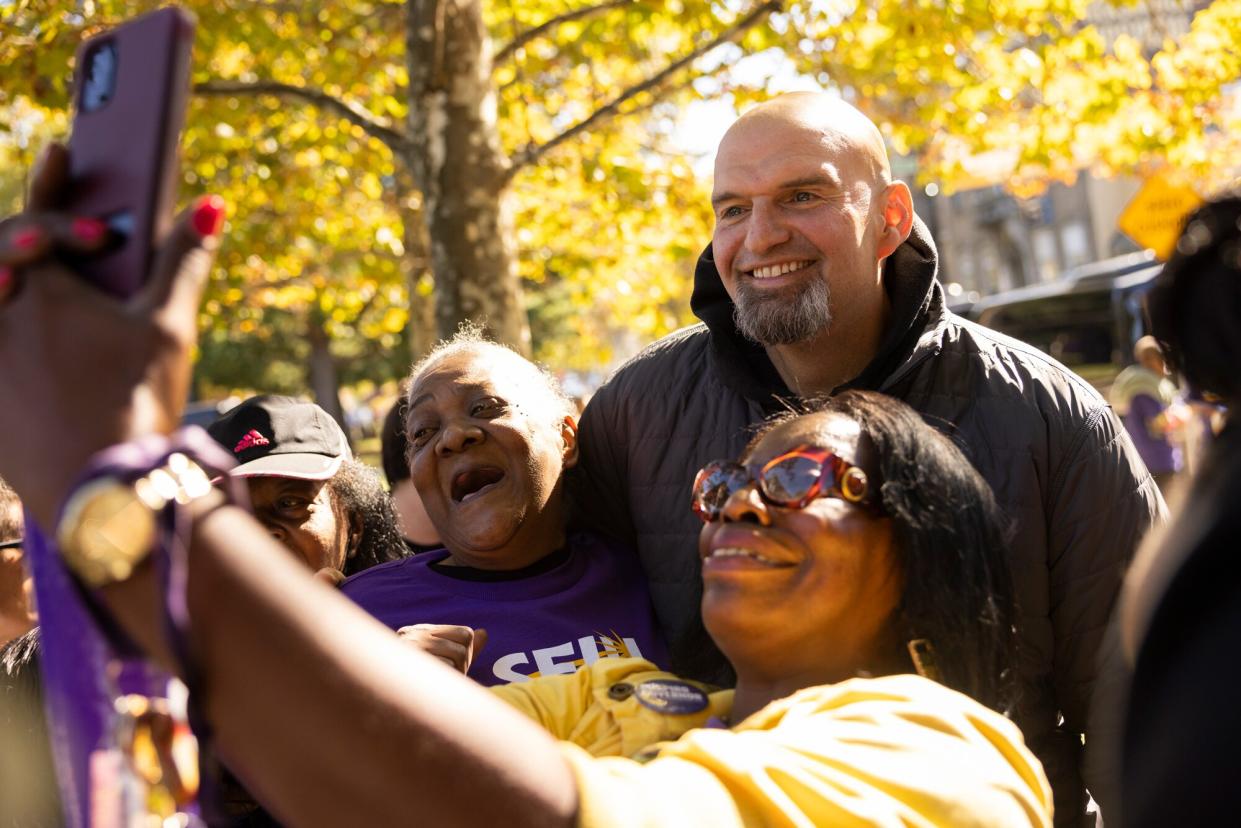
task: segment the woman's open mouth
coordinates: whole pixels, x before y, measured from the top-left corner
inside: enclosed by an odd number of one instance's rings
[[[501,469],[494,467],[480,467],[461,472],[453,477],[450,495],[454,502],[463,504],[482,496],[493,488],[503,480],[505,473]]]

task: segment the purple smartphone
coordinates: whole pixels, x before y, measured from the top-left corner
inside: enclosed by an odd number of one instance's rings
[[[167,7],[128,21],[82,43],[77,52],[74,91],[74,118],[69,145],[71,194],[66,211],[104,220],[118,237],[113,250],[76,265],[86,278],[118,297],[130,296],[141,287],[149,267],[154,244],[166,233],[171,224],[178,167],[178,146],[189,90],[190,56],[195,25],[193,17],[177,7]]]

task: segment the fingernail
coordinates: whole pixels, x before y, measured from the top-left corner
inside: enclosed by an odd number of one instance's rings
[[[13,245],[17,248],[23,250],[29,250],[33,248],[38,244],[42,237],[42,233],[38,228],[32,227],[28,227],[14,233],[11,239]]]
[[[103,222],[89,218],[78,218],[72,221],[71,232],[78,240],[88,244],[92,244],[99,241],[104,235],[107,229]]]
[[[200,198],[194,209],[192,216],[192,225],[197,233],[203,238],[212,237],[218,235],[222,227],[225,217],[225,202],[219,195],[208,195]]]

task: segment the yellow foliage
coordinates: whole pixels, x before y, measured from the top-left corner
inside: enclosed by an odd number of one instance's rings
[[[400,333],[404,328],[408,320],[408,313],[406,309],[402,307],[390,307],[385,311],[380,324],[381,329],[389,333],[396,334]]]
[[[691,103],[711,95],[739,106],[767,95],[763,70],[732,71],[746,53],[770,52],[826,87],[833,86],[880,122],[892,145],[919,154],[921,175],[944,190],[998,181],[1025,195],[1087,167],[1104,174],[1170,164],[1206,181],[1235,177],[1241,116],[1222,91],[1241,77],[1241,0],[1215,0],[1197,15],[1189,32],[1157,49],[1126,35],[1108,42],[1088,21],[1086,0],[788,0],[784,13],[644,94],[623,101],[610,116],[517,173],[510,185],[517,267],[525,284],[537,355],[558,368],[594,369],[691,320],[688,305],[693,263],[710,236],[707,185],[678,145]],[[232,204],[226,241],[202,318],[219,341],[262,331],[303,348],[305,321],[322,313],[345,363],[389,349],[434,289],[417,215],[425,202],[392,149],[334,111],[295,98],[237,94],[193,98],[184,143],[184,196],[214,190]],[[499,60],[492,73],[500,147],[510,158],[556,136],[707,40],[756,4],[749,1],[636,2],[580,16],[504,53],[505,44],[561,14],[595,5],[587,0],[480,1]],[[182,0],[199,17],[195,82],[267,80],[328,91],[368,117],[402,132],[411,113],[401,3],[288,4]],[[80,36],[157,4],[152,0],[45,0],[8,4],[0,53],[0,201],[13,204],[34,150],[49,135],[64,131],[69,61]],[[1107,12],[1146,13],[1130,0]],[[409,355],[401,354],[375,370],[389,371]]]

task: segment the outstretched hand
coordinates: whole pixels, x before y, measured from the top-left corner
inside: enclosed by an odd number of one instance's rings
[[[225,207],[218,197],[205,197],[178,217],[170,233],[161,240],[142,291],[127,300],[118,300],[93,287],[53,257],[57,252],[88,256],[106,247],[108,231],[97,221],[55,212],[68,185],[68,156],[64,146],[51,145],[36,172],[26,210],[0,223],[0,475],[12,484],[44,528],[52,528],[58,505],[91,455],[108,446],[146,434],[170,432],[176,427],[188,393],[191,351],[197,338],[197,308],[217,247]]]

